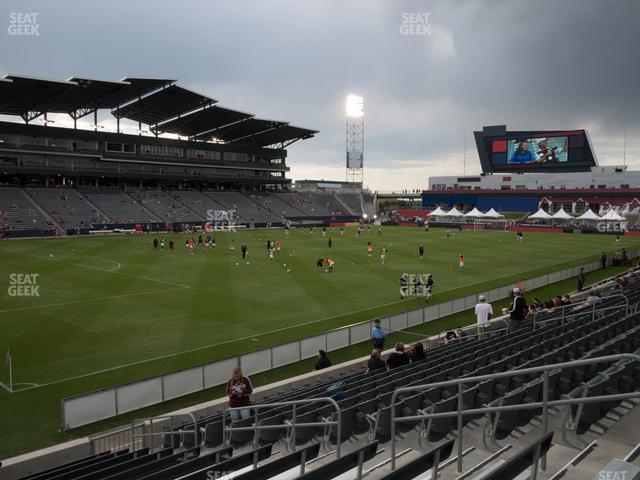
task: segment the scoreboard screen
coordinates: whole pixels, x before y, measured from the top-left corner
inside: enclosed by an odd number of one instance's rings
[[[481,132],[475,132],[476,142],[484,173],[496,172],[537,171],[543,172],[556,171],[589,171],[591,167],[597,165],[586,131],[582,130],[568,131],[510,132],[506,131],[506,127],[487,127]]]

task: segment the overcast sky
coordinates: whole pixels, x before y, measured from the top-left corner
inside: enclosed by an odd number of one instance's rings
[[[623,164],[623,131],[627,131],[627,164],[640,169],[640,27],[640,2],[592,0],[495,1],[325,0],[183,0],[172,2],[144,0],[2,0],[0,16],[7,28],[0,38],[0,72],[65,80],[73,75],[115,80],[127,76],[177,78],[181,85],[218,99],[221,105],[321,131],[315,138],[297,143],[288,151],[292,179],[345,179],[345,96],[351,92],[365,96],[365,185],[377,190],[426,188],[428,176],[462,174],[466,138],[466,173],[478,173],[480,169],[472,133],[485,125],[507,124],[510,129],[589,129],[600,164]],[[7,33],[12,13],[38,12],[39,36],[12,36]],[[415,35],[404,35],[406,19],[414,23]]]

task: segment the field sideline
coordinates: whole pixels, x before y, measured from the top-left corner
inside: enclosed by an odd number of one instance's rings
[[[164,236],[177,242],[176,253],[151,251],[152,235],[10,241],[0,243],[0,273],[9,287],[11,274],[37,274],[38,297],[14,297],[4,288],[0,308],[0,351],[12,350],[16,389],[24,389],[13,394],[0,390],[0,423],[12,438],[23,428],[48,429],[59,422],[59,398],[256,349],[420,305],[413,299],[399,300],[398,279],[402,273],[432,273],[435,280],[434,301],[483,290],[597,257],[601,251],[640,248],[640,240],[622,236],[620,246],[613,246],[613,236],[597,235],[525,234],[524,243],[516,242],[512,233],[466,231],[447,240],[442,229],[384,228],[380,238],[375,229],[359,238],[348,228],[342,238],[337,229],[328,229],[334,245],[331,254],[320,231],[291,231],[287,237],[282,230],[258,230],[216,234],[217,249],[207,252],[199,249],[193,256],[185,253],[183,233]],[[282,241],[282,253],[270,262],[264,245],[267,239]],[[316,259],[330,257],[336,261],[335,273],[317,273]],[[248,264],[240,262],[239,247],[243,241],[249,246]],[[465,252],[465,273],[457,272],[458,253]],[[8,452],[25,448],[19,445],[0,447],[0,458]],[[385,265],[380,264],[379,250],[384,244],[388,249]],[[417,259],[418,244],[425,244],[425,261]],[[2,362],[0,381],[8,383],[7,366]],[[374,243],[374,257],[366,257],[366,242]],[[228,250],[232,238],[237,246],[235,255]]]

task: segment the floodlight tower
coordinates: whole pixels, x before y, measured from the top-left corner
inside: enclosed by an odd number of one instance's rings
[[[346,182],[360,183],[362,186],[364,173],[363,163],[364,157],[364,100],[362,96],[354,95],[348,95],[346,99]]]

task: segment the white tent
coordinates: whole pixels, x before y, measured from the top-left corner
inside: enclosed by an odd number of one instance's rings
[[[574,218],[566,212],[563,208],[559,209],[555,214],[553,214],[552,218],[556,220],[570,220]]]
[[[493,218],[497,219],[500,218],[504,218],[504,215],[501,214],[495,211],[494,208],[491,208],[490,210],[483,214],[483,217],[486,218]]]
[[[447,213],[439,207],[436,208],[436,209],[429,213],[430,217],[438,217],[447,216]]]
[[[547,220],[552,218],[553,217],[541,208],[537,211],[537,212],[532,215],[529,216],[528,219],[532,219],[537,220],[535,219],[542,220]]]
[[[620,222],[621,221],[625,221],[625,218],[621,216],[616,212],[612,209],[611,209],[601,218],[604,220],[612,221],[616,221]]]
[[[461,212],[454,207],[450,210],[450,211],[446,213],[446,216],[451,217],[462,217],[463,215]]]
[[[480,218],[484,216],[485,215],[481,212],[475,207],[470,211],[465,214],[464,213],[464,217],[469,218]]]
[[[577,220],[590,221],[597,221],[601,220],[601,217],[596,214],[590,209],[588,209],[585,213],[578,217],[577,216]]]

